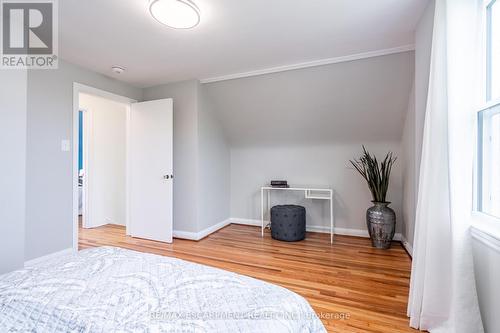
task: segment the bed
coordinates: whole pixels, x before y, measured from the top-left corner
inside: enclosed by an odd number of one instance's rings
[[[27,268],[0,276],[0,332],[248,332],[326,332],[321,322],[305,299],[287,289],[258,280],[226,271],[177,259],[112,247],[99,247],[61,256]]]

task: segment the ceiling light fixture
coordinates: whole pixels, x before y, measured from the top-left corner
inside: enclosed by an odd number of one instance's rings
[[[152,16],[159,22],[169,27],[177,29],[189,29],[198,25],[200,21],[200,12],[197,6],[191,0],[150,0],[149,9]]]
[[[122,74],[125,70],[126,69],[120,66],[112,66],[111,68],[114,73],[117,74]]]

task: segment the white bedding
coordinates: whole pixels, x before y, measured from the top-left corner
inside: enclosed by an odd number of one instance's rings
[[[109,247],[102,247],[82,251],[50,260],[35,266],[0,276],[0,332],[308,332],[325,332],[324,327],[304,298],[284,288],[237,274],[172,258]]]

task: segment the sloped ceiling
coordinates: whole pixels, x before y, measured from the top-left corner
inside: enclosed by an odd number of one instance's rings
[[[260,145],[319,144],[346,142],[397,141],[401,139],[413,77],[414,59],[414,51],[385,56],[258,76],[204,84],[203,87],[213,104],[230,142],[234,146]]]

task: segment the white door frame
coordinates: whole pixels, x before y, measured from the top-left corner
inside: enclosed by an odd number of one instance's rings
[[[101,97],[129,105],[137,102],[136,100],[96,88],[75,82],[73,84],[73,124],[72,139],[73,161],[72,165],[73,185],[73,249],[78,252],[78,233],[79,229],[78,220],[79,203],[78,184],[78,150],[79,116],[78,111],[80,111],[79,102],[79,97],[80,93],[85,93]],[[127,234],[129,227],[129,216],[128,212],[129,206],[128,202],[129,200],[128,186],[126,185],[126,222]],[[128,156],[128,140],[130,112],[130,107],[127,107],[127,119],[126,140],[126,153]],[[128,157],[127,160],[126,171],[127,185],[129,176],[128,169]],[[86,207],[87,201],[85,196],[83,205]]]
[[[87,162],[88,160],[88,148],[89,144],[88,140],[89,136],[88,129],[88,124],[92,121],[90,113],[85,109],[79,107],[79,113],[82,112],[83,114],[82,120],[83,122],[82,126],[83,134],[83,143],[82,141],[83,149],[83,161],[84,159],[83,168],[85,171],[88,170]],[[82,187],[82,197],[83,195],[82,204],[82,224],[84,228],[86,225],[86,219],[88,212],[88,199],[87,195],[88,187],[88,178],[84,176]],[[79,154],[79,149],[75,149]],[[79,169],[78,171],[79,175]]]

